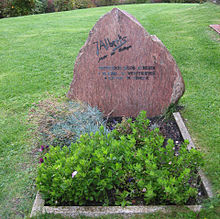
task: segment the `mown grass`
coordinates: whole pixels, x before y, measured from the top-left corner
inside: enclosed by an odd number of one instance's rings
[[[30,213],[35,193],[34,180],[36,175],[37,157],[36,149],[33,143],[31,133],[28,129],[32,126],[27,122],[28,112],[33,103],[46,98],[50,95],[60,98],[64,98],[68,90],[73,74],[74,61],[80,49],[88,37],[88,33],[100,16],[109,11],[113,7],[102,7],[65,12],[4,19],[0,19],[0,156],[0,217],[5,218],[24,217]],[[175,58],[182,73],[186,86],[186,91],[180,102],[185,108],[182,114],[187,121],[187,125],[196,144],[205,154],[206,165],[203,169],[212,183],[216,198],[220,191],[220,184],[219,180],[220,174],[220,132],[219,128],[220,120],[220,76],[220,36],[209,28],[209,24],[220,23],[220,5],[208,4],[160,4],[126,5],[120,7],[136,17],[149,33],[157,35]],[[210,202],[209,207],[197,217],[217,218],[219,214],[219,208]],[[175,218],[196,218],[197,214],[189,212],[187,213],[177,213]],[[169,217],[174,218],[173,214],[167,215],[160,214],[161,218]]]

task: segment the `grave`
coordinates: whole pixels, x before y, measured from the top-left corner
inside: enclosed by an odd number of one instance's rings
[[[202,208],[202,205],[187,205],[183,206],[171,205],[161,205],[139,206],[127,206],[123,207],[119,206],[47,206],[44,200],[39,192],[37,192],[35,200],[32,209],[30,217],[35,217],[39,214],[45,214],[45,213],[49,214],[53,213],[54,214],[60,214],[63,216],[78,217],[76,216],[98,217],[96,216],[112,215],[113,217],[116,215],[122,215],[125,217],[134,216],[138,214],[143,214],[152,213],[160,211],[166,213],[171,212],[174,210],[178,209],[179,211],[183,211],[187,208],[195,212],[199,212]],[[184,140],[188,140],[189,142],[188,149],[195,148],[194,144],[190,135],[179,112],[175,113],[172,113],[177,124],[181,134]],[[212,189],[210,183],[204,174],[202,170],[199,170],[199,175],[202,182],[202,187],[208,199],[209,198],[213,198],[213,194]]]
[[[149,35],[135,18],[125,12],[118,9],[114,9],[105,15],[98,21],[90,32],[89,37],[80,51],[75,63],[74,73],[74,77],[67,96],[72,99],[78,99],[88,103],[93,106],[98,106],[101,111],[106,115],[117,116],[130,116],[134,117],[138,114],[140,110],[147,110],[149,118],[158,115],[165,111],[171,103],[176,103],[184,92],[184,83],[180,72],[176,63],[166,48],[156,36]],[[175,206],[127,206],[125,207],[117,206],[47,206],[38,191],[31,213],[31,217],[35,216],[40,213],[48,213],[61,214],[67,216],[77,216],[81,215],[88,216],[97,216],[121,214],[127,216],[133,214],[152,213],[158,211],[168,212],[179,207]],[[188,149],[195,148],[190,136],[179,113],[174,113],[173,115],[179,129],[184,140],[189,140],[189,144]],[[209,183],[202,171],[198,171],[202,182],[202,186],[207,197],[212,198],[213,196]],[[202,205],[189,205],[187,207],[194,211],[200,211]]]
[[[107,116],[117,116],[136,117],[141,110],[146,110],[149,117],[158,116],[165,112],[169,105],[177,102],[184,92],[184,83],[180,72],[175,61],[167,49],[157,37],[149,34],[137,20],[126,12],[116,8],[101,17],[92,29],[85,44],[81,49],[75,62],[73,81],[72,82],[67,97],[71,99],[76,99],[97,107]]]

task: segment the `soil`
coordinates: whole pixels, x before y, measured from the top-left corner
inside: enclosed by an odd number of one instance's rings
[[[175,118],[166,119],[163,117],[153,117],[155,118],[150,118],[150,127],[154,128],[157,127],[160,129],[160,133],[165,137],[165,141],[164,143],[165,145],[168,139],[172,139],[174,141],[175,145],[180,145],[184,140],[174,119]],[[107,122],[107,126],[111,129],[113,129],[116,124],[121,122],[122,121],[122,117],[114,117],[112,118],[108,118]]]

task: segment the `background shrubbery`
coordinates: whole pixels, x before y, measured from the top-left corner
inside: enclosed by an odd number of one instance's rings
[[[0,3],[0,16],[3,17],[10,17],[17,16],[26,15],[34,13],[35,5],[35,0],[1,0]]]
[[[17,16],[34,14],[43,13],[54,12],[65,11],[83,8],[87,8],[99,6],[112,5],[118,4],[133,3],[140,3],[147,2],[150,0],[0,0],[0,17],[12,17]]]
[[[205,1],[203,0],[0,0],[0,18],[6,17],[10,17],[26,15],[43,13],[54,12],[65,11],[77,9],[95,7],[112,5],[125,4],[145,3],[156,2],[160,2],[183,3],[200,3]]]
[[[93,0],[94,3],[97,7],[102,6],[113,5],[124,4],[128,4],[143,3],[149,3],[152,1],[150,0]]]
[[[95,5],[92,0],[0,0],[0,17],[12,17],[17,16],[34,14],[43,13],[63,11],[71,10],[79,8],[82,8],[95,7]]]

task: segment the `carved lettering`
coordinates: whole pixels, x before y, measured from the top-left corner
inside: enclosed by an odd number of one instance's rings
[[[100,66],[99,69],[102,70],[107,70],[97,74],[102,75],[103,75],[106,80],[148,80],[149,78],[149,76],[154,76],[155,74],[155,66],[139,66],[135,67],[134,65],[129,65],[131,66],[126,65],[128,66]],[[140,71],[135,71],[135,69],[137,69]],[[145,71],[146,68],[149,71]],[[114,71],[111,71],[112,70]],[[122,70],[124,71],[121,71]]]
[[[106,55],[102,57],[100,57],[98,62],[100,62],[100,61],[105,59],[106,57],[107,59],[107,55]]]
[[[131,45],[126,47],[120,48],[119,47],[119,52],[121,52],[125,50],[129,50],[129,48],[133,47]]]

